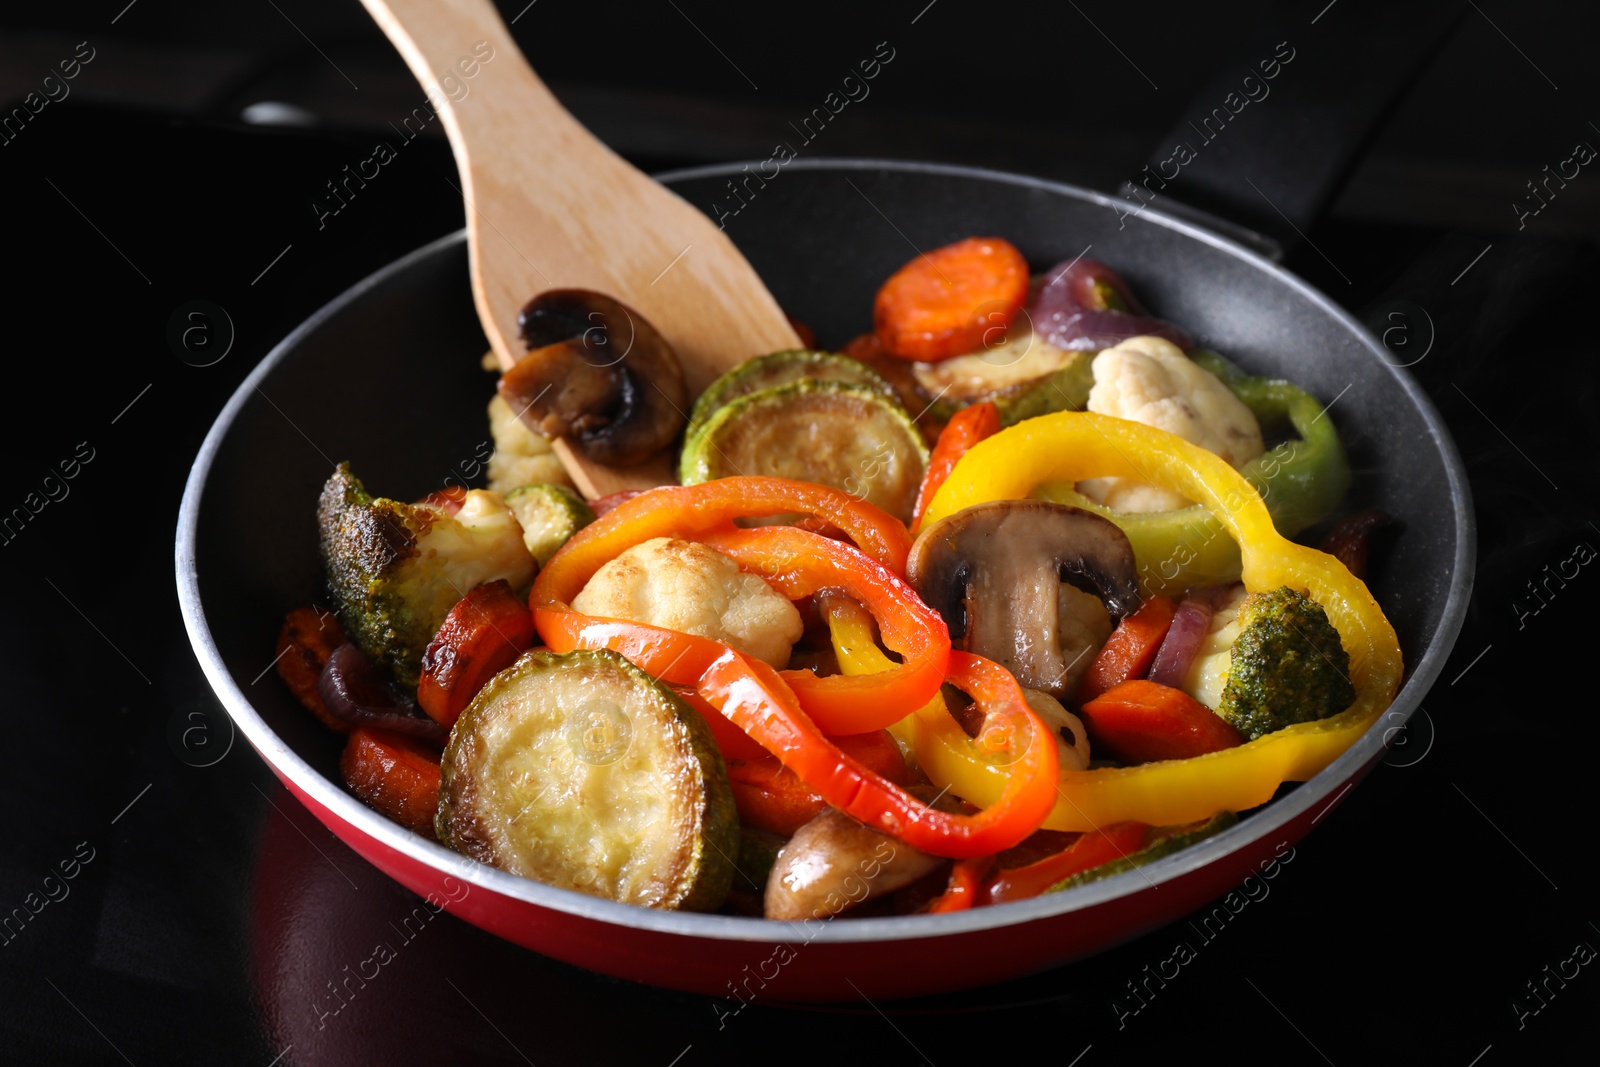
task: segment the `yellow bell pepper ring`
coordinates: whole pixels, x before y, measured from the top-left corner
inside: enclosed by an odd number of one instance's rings
[[[1040,483],[1110,476],[1131,477],[1167,488],[1205,507],[1240,546],[1243,582],[1251,592],[1289,586],[1303,591],[1322,605],[1348,653],[1356,700],[1347,710],[1325,719],[1290,726],[1240,746],[1184,760],[1163,761],[1125,768],[1061,772],[1060,800],[1042,825],[1049,829],[1086,831],[1123,819],[1168,826],[1203,819],[1223,810],[1242,811],[1267,802],[1283,782],[1306,780],[1342,754],[1390,705],[1402,681],[1403,663],[1395,631],[1364,584],[1333,557],[1281,537],[1255,488],[1223,459],[1174,435],[1133,421],[1082,412],[1061,412],[1021,422],[975,445],[957,464],[928,507],[925,528],[966,507],[994,500],[1027,498]],[[910,736],[923,771],[938,785],[980,806],[994,802],[1005,783],[1005,769],[973,757],[966,735],[943,708],[930,705],[914,713],[897,733]],[[849,647],[839,658],[845,673],[887,669],[889,660],[873,665],[871,637],[836,631],[835,645]]]

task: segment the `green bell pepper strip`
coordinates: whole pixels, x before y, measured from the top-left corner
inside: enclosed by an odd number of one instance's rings
[[[1256,416],[1265,435],[1291,428],[1298,437],[1281,443],[1239,469],[1261,496],[1280,535],[1290,537],[1332,513],[1348,490],[1352,474],[1333,421],[1324,416],[1325,407],[1304,390],[1288,381],[1246,375],[1219,354],[1199,349],[1192,354],[1196,363],[1218,377]],[[1076,491],[1074,483],[1058,481],[1040,485],[1033,495],[1041,499],[1077,506],[1104,516],[1124,530],[1136,554],[1142,595],[1175,594],[1187,589],[1238,581],[1241,570],[1240,548],[1209,511],[1198,505],[1166,512],[1122,513],[1092,502]]]

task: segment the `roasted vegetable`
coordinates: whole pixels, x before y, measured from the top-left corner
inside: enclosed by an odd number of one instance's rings
[[[997,333],[1002,337],[1027,297],[1029,285],[1028,265],[1019,251],[1005,239],[973,237],[920,254],[893,274],[878,291],[874,305],[875,333],[889,352],[906,360],[937,361],[990,347]]]
[[[422,654],[452,606],[471,588],[504,578],[514,589],[526,589],[537,568],[523,541],[521,528],[498,494],[473,489],[453,516],[438,508],[371,496],[343,462],[325,484],[318,504],[318,523],[328,586],[346,634],[371,659],[388,667],[403,686],[416,686]]]
[[[1099,755],[1125,763],[1141,763],[1195,757],[1244,743],[1236,727],[1183,691],[1146,679],[1129,679],[1081,706],[1080,712]]]
[[[339,733],[349,733],[350,725],[327,709],[318,691],[318,683],[324,668],[335,649],[346,642],[346,637],[332,613],[309,605],[292,610],[286,617],[276,644],[274,666],[279,676],[302,704],[327,726]]]
[[[590,290],[558,289],[541,292],[525,306],[519,318],[519,333],[530,351],[500,378],[498,390],[529,428],[549,440],[562,437],[594,461],[617,466],[637,465],[668,445],[682,428],[688,393],[674,349],[642,315],[613,298]]]
[[[942,860],[912,847],[880,831],[861,824],[834,809],[827,809],[801,827],[779,852],[766,883],[764,913],[767,918],[788,921],[825,918],[910,884],[941,866]]]
[[[1322,719],[1341,712],[1356,700],[1356,691],[1350,680],[1350,660],[1322,606],[1291,587],[1286,586],[1246,597],[1239,611],[1240,633],[1233,645],[1226,680],[1216,712],[1251,740],[1290,725]]]
[[[1000,870],[989,883],[986,891],[980,898],[980,903],[995,904],[1009,903],[1037,896],[1065,880],[1106,863],[1129,856],[1143,847],[1149,827],[1139,822],[1121,821],[1084,833],[1063,851],[1021,867]]]
[[[758,575],[742,572],[734,559],[702,543],[676,538],[656,538],[632,547],[605,564],[592,576],[572,602],[574,609],[588,615],[637,622],[720,641],[778,668],[786,666],[793,646],[805,627],[797,609]]]
[[[1145,335],[1163,338],[1186,350],[1193,347],[1193,341],[1183,330],[1149,314],[1123,278],[1105,264],[1080,257],[1051,268],[1032,302],[1031,313],[1040,332],[1062,348],[1093,351],[1109,348],[1131,337]]]
[[[426,837],[433,837],[440,780],[438,748],[416,738],[372,727],[359,727],[351,731],[341,759],[341,774],[348,788],[366,804],[387,817]]]
[[[1254,414],[1264,434],[1271,436],[1290,429],[1296,435],[1248,461],[1239,471],[1255,488],[1265,503],[1278,532],[1289,537],[1330,514],[1349,487],[1351,474],[1333,419],[1323,417],[1324,404],[1290,382],[1247,376],[1215,352],[1196,351],[1193,362],[1220,379]],[[1240,577],[1240,549],[1217,516],[1198,506],[1153,513],[1118,512],[1091,501],[1067,482],[1042,479],[1034,483],[1033,494],[1052,501],[1087,508],[1114,520],[1127,534],[1139,560],[1142,593],[1176,595],[1185,589],[1234,582]],[[1006,457],[1008,462],[1030,464],[1048,457],[1021,454]],[[1136,469],[1126,477],[1148,482],[1148,471]]]
[[[745,361],[714,380],[698,398],[690,414],[686,437],[692,437],[700,426],[721,407],[742,396],[796,381],[839,381],[863,386],[878,392],[891,402],[900,402],[895,389],[879,375],[860,361],[837,353],[802,349],[780,351]]]
[[[1082,830],[1126,819],[1167,826],[1208,818],[1219,810],[1243,811],[1268,801],[1284,781],[1304,781],[1330,764],[1373,724],[1397,693],[1404,669],[1396,634],[1367,588],[1331,556],[1286,540],[1275,528],[1267,507],[1240,473],[1216,456],[1179,438],[1133,422],[1089,413],[1060,413],[1026,421],[977,444],[952,472],[930,505],[924,521],[930,525],[977,503],[1026,497],[1044,482],[1107,475],[1141,477],[1200,502],[1242,558],[1244,580],[1254,589],[1268,590],[1292,583],[1321,603],[1349,654],[1349,678],[1356,692],[1352,706],[1329,719],[1297,724],[1235,748],[1191,760],[1164,761],[1126,769],[1099,769],[1061,776],[1058,804],[1043,824],[1047,829]],[[996,796],[1007,775],[944,755],[947,735],[941,722],[918,715],[918,765],[936,783],[977,804]]]
[[[680,480],[688,486],[731,475],[775,475],[838,488],[878,506],[903,521],[909,521],[929,456],[921,434],[902,408],[873,388],[841,382],[797,381],[746,395],[718,408],[685,443],[680,466]]]
[[[544,565],[571,536],[595,518],[594,512],[578,493],[564,485],[544,483],[521,486],[505,495],[505,500],[522,527],[524,544],[540,566]]]
[[[755,758],[740,758],[724,750],[731,788],[744,826],[789,837],[828,807],[824,799],[775,757],[765,753]],[[830,739],[847,756],[895,785],[907,786],[910,778],[904,759],[897,744],[885,730],[862,734],[836,736]],[[720,713],[711,708],[711,714],[721,719]]]
[[[1264,451],[1261,429],[1253,411],[1214,374],[1187,357],[1180,348],[1159,336],[1135,336],[1096,355],[1092,365],[1094,384],[1088,396],[1088,410],[1130,420],[1163,429],[1209,450],[1238,469]],[[1077,491],[1101,505],[1125,513],[1161,512],[1186,507],[1190,502],[1179,495],[1137,479],[1101,478],[1078,482]]]
[[[986,401],[972,405],[955,414],[941,433],[930,458],[918,495],[910,527],[914,533],[919,529],[921,516],[936,491],[962,456],[977,442],[997,432],[1000,427],[998,411],[992,402]]]
[[[423,655],[421,676],[417,688],[417,702],[431,719],[448,729],[486,683],[537,642],[532,616],[523,597],[516,596],[505,581],[498,581],[474,588],[453,607]]]
[[[983,855],[1010,847],[1030,834],[1055,800],[1059,767],[1054,743],[1040,743],[1050,731],[1028,707],[1014,677],[991,661],[949,649],[948,633],[941,618],[918,600],[884,562],[900,568],[905,558],[905,527],[880,510],[835,489],[776,478],[726,478],[700,485],[657,488],[623,504],[581,533],[541,574],[530,597],[540,634],[552,648],[613,647],[671,685],[693,685],[707,702],[792,769],[831,805],[928,853],[956,858]],[[750,570],[767,576],[791,600],[839,588],[874,612],[886,646],[902,654],[903,661],[873,678],[787,672],[781,676],[768,665],[706,638],[582,614],[568,604],[603,562],[647,539],[664,535],[701,536]],[[934,697],[945,680],[972,695],[986,719],[977,743],[962,733],[962,744],[991,767],[1004,762],[1006,785],[978,814],[951,814],[931,808],[845,755],[824,733],[856,733],[883,728]],[[732,529],[729,519],[806,512],[839,528],[861,548],[791,527]]]
[[[1174,617],[1175,605],[1169,597],[1155,596],[1146,599],[1137,611],[1124,617],[1110,637],[1103,645],[1080,682],[1076,696],[1080,704],[1090,701],[1124,681],[1144,677],[1151,665]]]
[[[503,397],[495,395],[487,407],[494,450],[487,461],[488,489],[505,494],[525,485],[539,483],[571,484],[561,460],[555,455],[549,442],[526,426]]]
[[[1027,328],[1025,320],[1020,319],[1009,329],[991,334],[991,344],[979,351],[933,363],[911,363],[911,370],[920,394],[929,399],[937,397],[954,405],[960,406],[1004,396],[1016,396],[1041,380],[1069,366],[1088,365],[1091,357],[1086,353],[1073,353],[1048,344]]]
[[[924,528],[907,559],[906,579],[947,622],[953,644],[1010,668],[1022,685],[1068,700],[1116,621],[1139,607],[1134,555],[1125,535],[1111,522],[1088,511],[1035,500],[1002,500],[970,507]]]
[[[727,896],[739,847],[739,823],[723,763],[704,721],[672,693],[615,652],[603,650],[556,653],[534,649],[492,680],[458,719],[443,759],[437,830],[440,840],[466,855],[523,877],[607,899],[665,909],[712,910]]]
[[[1150,832],[1151,842],[1139,850],[1076,874],[1051,887],[1052,892],[1069,889],[1138,868],[1187,848],[1236,824],[1238,820],[1236,813],[1224,811],[1204,821],[1180,827],[1153,828]]]
[[[327,711],[345,726],[341,733],[357,728],[371,728],[421,739],[441,748],[448,736],[448,727],[424,714],[409,690],[396,685],[386,672],[372,663],[354,644],[345,643],[333,651],[318,680],[317,691]]]
[[[1093,383],[1092,355],[1088,353],[1074,353],[1073,358],[1065,362],[1056,370],[1030,382],[1009,388],[994,395],[993,399],[999,410],[1003,426],[1010,426],[1027,419],[1060,411],[1085,410]]]
[[[1325,535],[1319,547],[1340,560],[1358,578],[1365,579],[1372,537],[1396,526],[1395,520],[1383,510],[1368,508],[1340,519]]]

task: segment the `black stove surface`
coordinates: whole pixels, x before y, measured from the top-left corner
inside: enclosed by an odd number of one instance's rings
[[[1063,1066],[1204,1050],[1288,1063],[1544,1063],[1588,1061],[1600,991],[1600,881],[1591,862],[1598,701],[1585,673],[1600,577],[1589,563],[1600,548],[1600,406],[1594,312],[1600,277],[1585,175],[1544,203],[1534,226],[1406,221],[1345,201],[1292,252],[1288,264],[1371,324],[1442,410],[1471,473],[1481,546],[1472,609],[1445,673],[1387,759],[1299,846],[1279,877],[1209,937],[1182,921],[1086,961],[997,987],[920,1001],[797,1006],[756,1002],[732,1018],[717,1001],[614,981],[514,947],[442,913],[353,995],[332,992],[418,901],[340,843],[281,787],[211,699],[178,618],[171,560],[177,502],[194,453],[223,402],[258,360],[309,313],[369,272],[463,223],[443,138],[419,138],[336,216],[320,218],[307,205],[371,144],[365,118],[308,129],[237,122],[237,85],[201,115],[52,101],[0,145],[0,188],[8,232],[9,384],[2,513],[28,512],[1,535],[8,735],[0,765],[12,814],[0,863],[0,1051],[9,1063],[707,1063],[817,1060],[948,1064],[977,1055],[1044,1055]],[[1557,164],[1575,138],[1600,145],[1578,113],[1541,114]],[[1494,160],[1436,195],[1483,183],[1498,190],[1510,222],[1521,181],[1495,186]],[[647,167],[702,160],[714,147],[677,155],[640,145],[628,153]],[[203,300],[210,348],[175,341]],[[614,108],[591,97],[597,117],[634,115],[641,97]],[[117,62],[109,37],[84,72]],[[1179,941],[1196,951],[1184,965],[1172,962]]]

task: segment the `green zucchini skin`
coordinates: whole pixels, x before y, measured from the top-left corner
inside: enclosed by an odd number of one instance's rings
[[[1066,410],[1077,411],[1087,410],[1089,393],[1094,383],[1092,368],[1094,353],[1082,352],[1057,370],[1035,381],[1003,391],[993,397],[999,411],[1002,427],[1009,427],[1027,419]]]
[[[1166,835],[1136,852],[1093,868],[1063,880],[1050,888],[1049,892],[1063,891],[1129,871],[1178,852],[1237,823],[1238,819],[1236,813],[1223,811],[1196,827]]]
[[[595,519],[593,511],[578,493],[566,486],[550,483],[538,483],[520,487],[506,494],[505,500],[522,526],[524,543],[541,568],[575,534]]]
[[[717,409],[686,441],[680,463],[679,478],[686,486],[732,475],[774,475],[835,487],[870,502],[908,522],[929,457],[921,432],[898,404],[871,387],[836,381],[798,380],[741,396]]]
[[[779,351],[745,361],[714,380],[699,397],[691,411],[685,436],[686,440],[719,408],[744,395],[801,380],[846,382],[867,387],[879,392],[887,399],[898,404],[898,394],[887,381],[860,361],[841,354],[817,350],[796,349]]]
[[[739,822],[724,763],[704,719],[681,699],[614,651],[590,650],[560,654],[536,648],[491,680],[458,719],[443,757],[436,833],[447,846],[484,863],[537,881],[612,900],[667,909],[709,911],[719,907],[729,891],[740,846]]]

